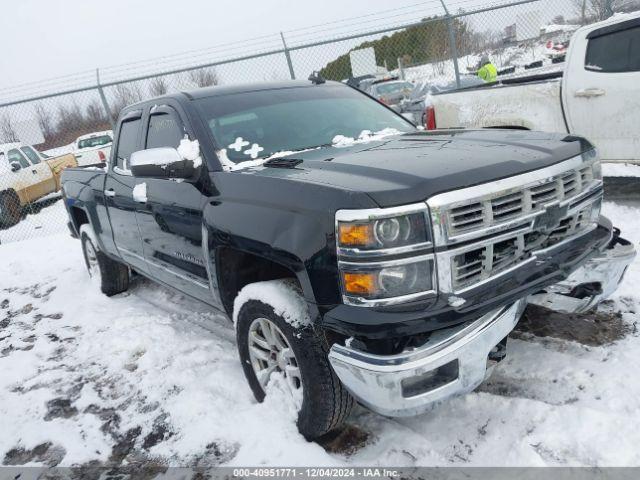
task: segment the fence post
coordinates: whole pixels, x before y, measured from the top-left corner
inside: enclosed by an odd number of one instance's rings
[[[455,74],[457,88],[460,88],[460,76],[458,62],[458,53],[457,48],[456,37],[454,27],[454,23],[453,19],[450,14],[444,0],[440,0],[445,13],[449,35],[449,39],[450,43]]]
[[[286,58],[290,74],[291,79],[295,81],[295,75],[289,49],[288,49],[283,32],[280,32],[280,34],[282,41],[284,49],[284,53]]]
[[[111,126],[112,130],[115,130],[115,123],[112,116],[107,100],[100,82],[99,70],[97,67],[96,72],[96,77],[97,87],[101,101],[107,117]]]

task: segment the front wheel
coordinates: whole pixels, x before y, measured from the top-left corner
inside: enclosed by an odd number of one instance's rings
[[[80,229],[80,238],[86,266],[90,277],[99,285],[101,290],[105,295],[110,296],[127,291],[129,284],[129,268],[123,264],[113,260],[108,257],[98,249],[93,232],[88,224],[83,224]]]
[[[292,391],[293,397],[301,399],[299,407],[297,424],[300,433],[310,440],[315,439],[341,426],[348,416],[355,402],[333,371],[328,361],[328,347],[325,341],[318,336],[310,326],[294,327],[280,314],[276,314],[273,307],[263,300],[249,300],[240,306],[236,316],[237,320],[236,329],[238,349],[244,373],[256,399],[260,402],[264,401],[266,387],[273,373],[278,372],[284,376],[287,385]],[[282,282],[283,288],[287,288],[286,283],[276,280]]]

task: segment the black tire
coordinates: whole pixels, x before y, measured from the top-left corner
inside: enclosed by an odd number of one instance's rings
[[[16,225],[20,220],[22,216],[22,209],[19,198],[15,191],[10,190],[5,192],[0,193],[0,226],[9,227]]]
[[[309,327],[295,329],[280,316],[275,314],[271,306],[261,301],[251,300],[243,304],[237,317],[236,333],[240,360],[246,377],[256,399],[261,402],[265,399],[265,393],[252,367],[249,352],[249,329],[255,319],[264,318],[273,322],[285,336],[295,355],[302,379],[303,391],[302,405],[298,415],[297,425],[301,434],[309,440],[314,440],[340,427],[349,415],[354,404],[354,399],[342,384],[331,367],[328,358],[329,345]]]
[[[95,253],[95,257],[99,271],[99,282],[102,293],[108,296],[112,296],[123,292],[127,290],[129,286],[129,270],[127,266],[108,257],[99,250],[92,239],[92,237],[85,229],[81,228],[80,237],[85,262],[89,275],[93,277],[91,263],[89,259],[91,255],[91,248]]]

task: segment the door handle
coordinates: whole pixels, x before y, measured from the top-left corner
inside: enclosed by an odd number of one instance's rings
[[[104,191],[104,195],[107,197],[115,197],[116,195],[116,194],[115,190],[111,188],[111,189],[106,190]]]
[[[576,97],[580,97],[587,98],[600,96],[605,95],[606,91],[604,89],[596,88],[588,88],[584,89],[580,89],[575,91],[574,96]]]

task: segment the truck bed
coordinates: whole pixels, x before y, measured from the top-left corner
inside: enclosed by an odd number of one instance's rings
[[[562,132],[568,132],[561,104],[561,89],[562,71],[549,74],[508,79],[494,83],[440,94],[432,96],[432,104],[435,110],[437,128],[514,128]],[[521,114],[526,111],[526,115]]]

